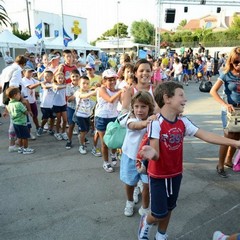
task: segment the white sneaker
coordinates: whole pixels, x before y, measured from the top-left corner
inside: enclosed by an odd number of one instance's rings
[[[139,199],[140,190],[137,186],[134,188],[133,197],[134,203],[138,203]]]
[[[138,210],[140,211],[138,211],[141,216],[146,215],[150,212],[150,209],[148,208],[144,208],[141,206],[142,207]]]
[[[168,236],[165,232],[165,234],[161,234],[158,232],[157,232],[154,239],[157,240],[167,240],[168,238]]]
[[[31,140],[36,140],[36,138],[34,134],[30,133],[30,136]]]
[[[68,140],[68,136],[66,132],[62,133],[61,132],[62,139],[67,141]]]
[[[87,154],[87,152],[85,146],[81,145],[79,148],[79,152],[82,154]]]
[[[9,152],[18,152],[18,148],[19,149],[16,145],[12,146],[9,146],[8,151]]]
[[[117,164],[117,157],[116,153],[114,154],[111,153],[110,155],[112,160],[112,165],[114,168]]]
[[[74,127],[73,131],[73,135],[78,135],[78,132]]]
[[[124,211],[124,215],[128,217],[132,216],[134,212],[134,202],[132,201],[126,201],[126,205]]]
[[[110,163],[104,161],[103,165],[103,169],[107,172],[109,173],[113,172],[113,169]]]
[[[98,148],[93,147],[91,151],[92,154],[97,157],[101,157],[102,156],[101,152],[102,151]]]
[[[23,152],[21,153],[26,154],[33,154],[34,153],[34,149],[28,148],[23,148]]]
[[[230,236],[223,234],[223,233],[219,231],[215,231],[213,235],[213,240],[225,240]]]
[[[152,225],[147,224],[146,220],[147,216],[148,215],[144,215],[142,216],[141,216],[138,232],[138,240],[148,240],[149,238],[150,230],[152,226]]]
[[[59,139],[59,141],[63,139],[61,134],[59,133],[55,133],[54,136],[58,141]]]

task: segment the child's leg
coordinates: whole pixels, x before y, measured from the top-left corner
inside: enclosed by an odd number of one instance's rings
[[[75,124],[73,123],[71,124],[69,124],[68,133],[68,137],[69,141],[72,141],[73,129],[74,131]]]
[[[142,206],[144,209],[148,209],[149,205],[149,185],[145,183],[143,183],[142,199]]]
[[[67,118],[67,112],[65,111],[63,112],[61,112],[62,122],[62,132],[63,134],[66,130]]]
[[[83,131],[80,131],[79,137],[79,141],[80,145],[84,146],[85,144],[85,139],[87,132]]]
[[[98,131],[95,131],[93,138],[93,145],[96,149],[98,143],[99,135]]]
[[[54,126],[55,116],[54,118],[50,118],[49,123],[49,129],[47,130],[53,130]]]
[[[56,131],[58,134],[60,130],[61,116],[61,112],[57,112],[59,113],[56,113],[56,119],[57,117],[56,124]]]
[[[48,119],[42,119],[41,124],[41,128],[44,128],[44,125],[47,123]]]
[[[20,139],[22,140],[22,144],[24,145],[22,145],[23,147],[24,148],[28,148],[28,139],[27,138],[25,139]]]
[[[105,133],[105,131],[98,131],[101,144],[101,148],[103,159],[105,162],[108,162],[108,148],[104,142],[103,139],[103,137]]]
[[[127,200],[133,202],[133,198],[134,186],[132,186],[125,184],[125,188],[127,197]]]

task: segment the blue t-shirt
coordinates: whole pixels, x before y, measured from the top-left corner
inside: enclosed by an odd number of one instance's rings
[[[224,82],[224,91],[226,95],[228,103],[233,105],[240,104],[240,77],[238,77],[232,74],[232,72],[228,71],[230,72],[221,74],[219,78]]]

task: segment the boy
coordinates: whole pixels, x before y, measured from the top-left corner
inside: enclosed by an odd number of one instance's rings
[[[68,129],[68,139],[66,145],[66,149],[68,149],[72,148],[72,139],[73,131],[75,126],[75,122],[73,120],[74,112],[75,114],[76,103],[74,94],[79,88],[78,83],[79,85],[80,74],[78,70],[77,69],[73,69],[75,70],[72,70],[70,75],[71,81],[71,83],[67,84],[66,88],[67,106],[67,116],[69,128]]]
[[[10,115],[14,128],[16,135],[19,140],[19,146],[18,153],[26,154],[30,154],[34,153],[34,149],[28,148],[28,138],[30,138],[30,135],[29,130],[27,126],[27,116],[28,112],[26,107],[24,106],[22,102],[20,102],[21,96],[19,88],[13,87],[9,87],[6,91],[7,96],[11,99],[7,107],[7,109]]]
[[[58,72],[63,72],[65,77],[65,82],[66,84],[71,83],[71,81],[70,74],[72,70],[77,69],[77,67],[73,64],[74,60],[73,55],[71,51],[67,49],[63,51],[64,63],[64,64],[59,65],[58,70]]]
[[[179,117],[183,112],[186,101],[183,89],[183,86],[175,82],[166,82],[157,86],[154,93],[155,100],[161,110],[161,114],[158,116],[158,120],[153,121],[149,127],[148,136],[150,140],[150,146],[145,145],[139,153],[142,159],[149,159],[148,167],[149,183],[151,200],[151,214],[142,216],[140,223],[138,235],[138,239],[149,239],[149,230],[154,223],[157,223],[158,227],[158,231],[155,237],[156,240],[167,240],[167,235],[166,233],[172,210],[175,208],[181,183],[183,167],[183,140],[184,136],[194,136],[206,142],[221,145],[225,145],[240,148],[240,141],[238,141],[222,137],[213,133],[202,130],[194,125],[185,117]]]
[[[53,78],[54,76],[52,71],[46,70],[45,69],[43,77],[45,79],[44,80],[41,84],[43,90],[42,91],[42,100],[40,106],[42,114],[42,118],[41,125],[37,131],[37,136],[41,136],[43,132],[44,125],[47,123],[48,119],[50,119],[50,124],[48,129],[48,133],[51,135],[54,135],[53,126],[54,128],[54,122],[55,116],[52,110],[53,104],[53,100],[55,93],[53,92],[52,85]]]

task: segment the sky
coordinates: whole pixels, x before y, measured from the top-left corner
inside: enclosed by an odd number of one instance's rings
[[[122,22],[130,28],[133,21],[147,20],[155,26],[157,25],[157,0],[28,0],[36,10],[45,11],[61,14],[61,1],[63,5],[63,13],[66,14],[87,18],[88,36],[88,42],[96,40],[99,37],[107,30],[112,28],[117,22]],[[205,6],[201,5],[188,5],[188,14],[183,12],[186,5],[177,5],[173,3],[171,4],[164,4],[161,10],[160,26],[165,29],[171,30],[177,27],[181,20],[185,19],[187,20],[202,17],[208,14],[216,14],[216,8],[219,7],[226,11],[226,14],[231,14],[236,11],[236,7],[211,6],[206,4]],[[26,0],[5,0],[5,7],[8,12],[20,11],[22,9],[26,8]],[[175,24],[171,24],[164,21],[166,8],[176,8]],[[225,1],[223,0],[219,0],[218,2]],[[174,0],[170,1],[174,3]]]

